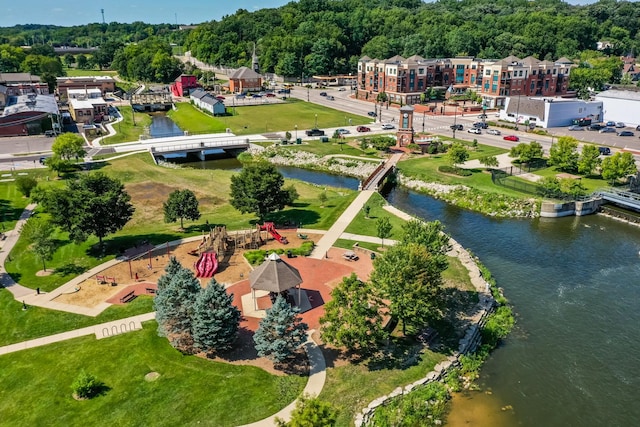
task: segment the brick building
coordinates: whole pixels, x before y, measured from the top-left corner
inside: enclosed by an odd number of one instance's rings
[[[188,96],[191,89],[195,89],[201,86],[198,84],[196,76],[190,75],[182,74],[175,79],[175,81],[171,85],[171,91],[173,95],[177,97],[181,97]]]
[[[68,98],[68,90],[91,89],[99,89],[103,97],[108,92],[114,92],[116,87],[115,84],[115,80],[109,76],[78,76],[74,77],[57,77],[57,92],[61,98]]]
[[[574,64],[566,58],[561,58],[556,61],[541,61],[531,57],[522,59],[512,56],[498,61],[464,57],[441,59],[426,59],[415,55],[407,59],[397,56],[384,60],[372,59],[366,56],[360,59],[358,65],[358,99],[376,99],[379,93],[385,93],[390,102],[405,104],[414,104],[420,102],[421,97],[433,88],[441,90],[446,89],[454,93],[471,89],[483,96],[490,107],[503,106],[507,97],[517,95],[552,97],[567,95],[570,70]]]

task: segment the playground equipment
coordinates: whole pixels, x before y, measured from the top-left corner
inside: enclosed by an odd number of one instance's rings
[[[262,230],[266,231],[273,236],[274,239],[283,244],[288,244],[288,240],[283,236],[279,234],[275,228],[275,227],[273,222],[265,222],[262,226],[258,225],[261,231]]]
[[[196,272],[196,277],[201,278],[199,277],[209,278],[213,276],[217,270],[218,264],[217,256],[215,252],[205,252],[200,255],[199,259],[194,265]]]

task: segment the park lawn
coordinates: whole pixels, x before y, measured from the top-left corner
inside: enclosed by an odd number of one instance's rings
[[[437,170],[439,166],[449,165],[446,155],[442,154],[431,156],[421,156],[398,162],[398,168],[402,174],[406,177],[417,179],[426,182],[436,182],[451,185],[463,185],[475,188],[478,190],[490,193],[497,193],[519,198],[525,196],[523,193],[504,187],[494,184],[491,179],[491,173],[483,171],[485,169],[472,169],[473,174],[466,177],[442,173]],[[481,153],[478,157],[485,155]],[[493,150],[486,150],[489,152]]]
[[[80,76],[109,76],[113,77],[117,75],[117,71],[113,70],[102,70],[88,69],[66,68],[66,66],[64,70],[66,75],[71,77]]]
[[[202,234],[206,220],[210,224],[225,225],[229,231],[254,228],[257,218],[254,214],[242,214],[229,204],[230,179],[234,172],[221,170],[204,170],[187,168],[171,169],[155,165],[148,154],[137,154],[104,163],[101,171],[122,181],[131,197],[135,210],[133,217],[122,230],[105,238],[105,248],[99,249],[97,238],[91,237],[84,243],[76,244],[69,241],[68,234],[56,230],[53,235],[57,248],[52,260],[46,262],[47,269],[55,270],[54,274],[42,277],[35,274],[44,268],[42,262],[34,255],[25,239],[20,238],[12,250],[5,266],[6,270],[19,283],[33,289],[39,287],[44,291],[50,291],[67,282],[78,275],[96,266],[112,259],[120,252],[144,240],[157,244]],[[356,197],[356,192],[343,189],[323,188],[295,180],[285,180],[285,186],[293,184],[300,197],[293,205],[270,215],[267,219],[278,223],[293,222],[309,228],[328,229]],[[200,203],[201,218],[197,221],[185,221],[185,231],[180,231],[178,223],[164,223],[162,205],[172,190],[186,188],[194,191]],[[321,192],[326,192],[328,199],[324,206],[318,199]],[[48,181],[46,185],[63,185],[63,181]],[[12,184],[0,183],[0,191]]]
[[[348,143],[340,144],[331,139],[331,142],[325,143],[318,141],[309,141],[300,145],[280,146],[280,150],[301,151],[309,152],[321,156],[332,155],[339,156],[354,156],[371,158],[372,161],[381,160],[377,152],[365,151],[356,146]]]
[[[138,141],[140,136],[144,133],[145,127],[149,127],[151,125],[152,119],[149,114],[145,113],[134,112],[135,118],[135,126],[132,114],[132,106],[119,106],[118,108],[124,120],[112,125],[117,133],[115,135],[104,138],[100,143],[104,145]]]
[[[353,126],[369,122],[367,118],[294,99],[290,100],[284,103],[277,103],[266,105],[234,107],[227,106],[228,112],[233,112],[231,116],[214,117],[201,112],[195,107],[188,103],[177,103],[177,110],[168,113],[169,117],[183,130],[193,133],[210,133],[223,132],[228,127],[235,135],[245,135],[284,131],[293,131],[297,125],[302,138],[304,129],[309,129],[315,126],[317,116],[318,127],[334,127],[343,126],[351,119]],[[291,137],[295,138],[294,131]]]
[[[0,230],[2,232],[13,229],[24,209],[29,204],[29,199],[25,198],[17,189],[15,182],[5,182],[0,185],[0,211],[2,215]]]
[[[610,186],[608,182],[599,177],[594,178],[592,177],[588,177],[580,176],[579,181],[586,189],[587,194],[591,193],[601,188]],[[544,177],[555,177],[563,172],[557,170],[552,166],[546,168],[534,171],[531,173]]]
[[[153,311],[153,299],[149,296],[142,295],[125,305],[112,305],[96,317],[87,316],[42,308],[30,305],[27,310],[23,310],[22,302],[16,301],[8,290],[0,289],[0,346],[2,346],[98,324],[149,312]]]
[[[0,356],[0,381],[3,393],[7,398],[0,400],[3,425],[110,425],[145,426],[151,424],[158,426],[196,425],[224,427],[253,422],[269,416],[283,408],[301,392],[308,378],[300,376],[278,377],[253,366],[242,366],[216,362],[193,356],[186,356],[171,347],[166,339],[157,335],[157,324],[153,321],[144,324],[143,330],[101,340],[89,336]],[[105,384],[105,393],[89,400],[77,401],[72,397],[71,384],[82,370],[94,375]],[[157,380],[149,382],[143,377],[152,371],[161,374]]]
[[[447,282],[454,283],[458,289],[465,291],[473,292],[477,293],[477,291],[472,283],[467,269],[457,257],[447,256],[448,266],[446,270],[442,274],[442,279]]]
[[[383,207],[387,202],[378,192],[374,193],[366,204],[370,207],[369,217],[365,219],[365,214],[363,210],[359,211],[355,218],[346,229],[345,232],[354,234],[377,237],[377,231],[376,222],[378,218],[385,217],[389,217],[392,227],[390,239],[399,239],[402,234],[404,220],[384,210]]]
[[[336,247],[351,250],[353,249],[354,244],[358,243],[358,246],[375,252],[379,252],[380,248],[380,244],[365,242],[361,242],[353,240],[343,239],[338,239],[333,246]]]
[[[325,385],[319,396],[320,399],[328,401],[338,409],[338,415],[337,426],[352,426],[355,415],[368,405],[373,400],[389,393],[398,387],[407,385],[423,377],[432,370],[435,365],[445,359],[447,355],[435,353],[426,350],[420,356],[415,364],[403,369],[395,366],[387,367],[369,367],[367,363],[353,364],[328,368]]]

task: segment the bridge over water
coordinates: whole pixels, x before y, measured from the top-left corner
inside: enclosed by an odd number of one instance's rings
[[[385,162],[379,165],[374,171],[362,184],[362,190],[377,190],[379,186],[382,182],[395,168],[399,160],[400,160],[404,153],[396,153],[390,158]]]
[[[640,211],[640,194],[633,192],[629,191],[610,188],[600,189],[593,193],[593,197],[599,197],[606,201],[632,209]]]

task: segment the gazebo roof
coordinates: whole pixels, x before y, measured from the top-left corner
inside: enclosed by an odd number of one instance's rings
[[[268,256],[266,261],[250,273],[249,279],[251,288],[255,290],[263,290],[271,292],[282,292],[290,288],[297,286],[303,282],[302,278],[298,270],[287,263],[279,257],[275,252]]]

